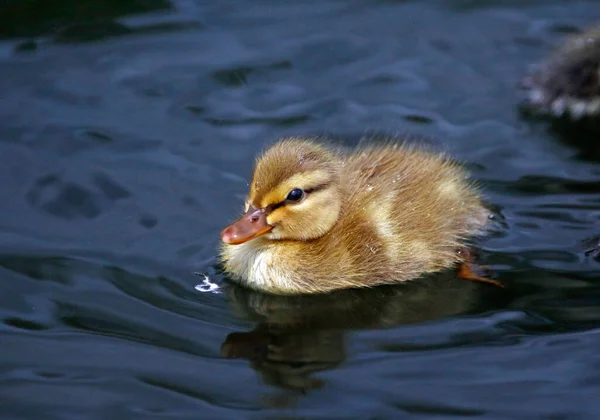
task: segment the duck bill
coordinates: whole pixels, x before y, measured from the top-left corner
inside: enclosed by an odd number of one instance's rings
[[[244,243],[272,231],[273,227],[267,223],[267,215],[264,209],[255,210],[251,209],[238,220],[223,230],[221,236],[223,242],[231,245],[235,245]]]

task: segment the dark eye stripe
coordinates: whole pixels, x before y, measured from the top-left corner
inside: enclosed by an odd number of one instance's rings
[[[304,190],[305,194],[313,193],[327,188],[330,184],[331,183],[326,183],[307,189]]]
[[[305,195],[323,190],[327,188],[330,184],[331,183],[326,183],[307,189],[304,190]],[[271,212],[278,208],[283,206],[289,203],[285,200],[284,200],[280,202],[269,206],[267,206],[267,212]]]

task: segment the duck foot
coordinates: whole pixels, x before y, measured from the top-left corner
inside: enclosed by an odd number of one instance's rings
[[[485,268],[489,268],[486,266],[477,266],[474,262],[475,259],[471,250],[467,249],[458,249],[458,254],[462,257],[464,261],[460,263],[457,268],[457,277],[463,279],[478,282],[490,284],[503,288],[505,287],[502,283],[496,280],[491,279],[480,276],[474,271],[474,267]]]
[[[499,281],[482,277],[476,274],[473,269],[473,264],[467,263],[460,263],[457,270],[457,277],[467,280],[485,283],[491,284],[499,287],[504,288],[505,286],[501,283]]]

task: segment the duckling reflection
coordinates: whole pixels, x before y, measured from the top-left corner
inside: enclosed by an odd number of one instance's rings
[[[579,120],[573,120],[565,118],[561,118],[552,120],[547,128],[548,134],[561,143],[566,145],[576,151],[575,159],[597,163],[600,162],[600,143],[598,140],[600,137],[600,118],[587,118]]]
[[[251,290],[237,284],[227,284],[223,290],[237,316],[258,323],[252,331],[230,333],[222,345],[221,354],[224,358],[247,358],[254,369],[261,373],[266,384],[303,393],[324,386],[324,381],[310,376],[316,372],[333,369],[346,359],[345,335],[351,330],[388,328],[405,324],[421,322],[469,312],[474,309],[485,286],[457,279],[455,273],[445,272],[414,283],[394,285],[386,285],[364,289],[344,289],[326,294],[308,295],[273,295]]]
[[[600,116],[600,24],[580,33],[567,37],[563,43],[556,48],[554,52],[522,81],[522,87],[527,90],[527,101],[530,108],[541,113],[557,117],[566,116],[574,120],[591,116],[595,118]]]

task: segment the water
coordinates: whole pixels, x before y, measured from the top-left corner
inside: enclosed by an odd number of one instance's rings
[[[593,1],[375,1],[176,0],[102,1],[5,1],[0,12],[0,89],[3,93],[0,110],[0,291],[0,414],[3,419],[373,418],[597,419],[600,411],[600,311],[599,260],[585,254],[582,241],[600,232],[600,150],[595,135],[523,116],[518,110],[517,80],[561,38],[600,15],[600,3]],[[502,230],[481,243],[480,257],[508,287],[504,290],[457,280],[446,274],[405,287],[385,287],[362,292],[346,291],[323,297],[276,298],[224,285],[213,267],[221,229],[240,212],[254,155],[268,142],[282,135],[314,133],[355,136],[370,130],[418,134],[439,139],[440,145],[467,163],[499,215]],[[206,273],[221,289],[194,288],[205,280],[193,272]]]

